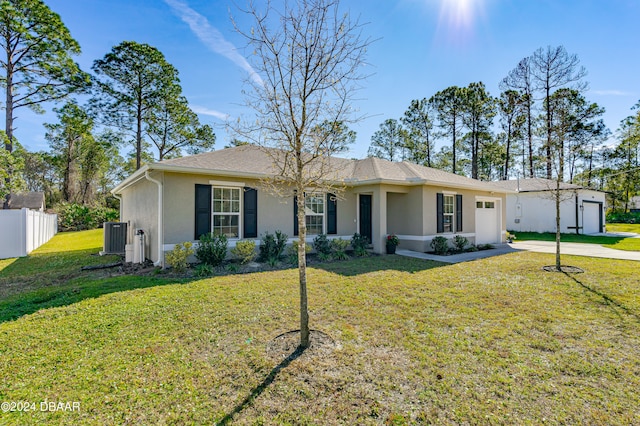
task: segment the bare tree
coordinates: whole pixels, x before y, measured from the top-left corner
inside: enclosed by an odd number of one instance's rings
[[[561,88],[571,88],[582,92],[586,87],[586,83],[581,81],[586,74],[586,69],[579,65],[579,58],[574,54],[569,54],[563,46],[552,47],[548,46],[544,48],[538,48],[531,57],[532,79],[535,89],[544,93],[544,114],[546,141],[544,147],[546,158],[546,174],[548,179],[552,179],[552,154],[553,120],[552,105],[549,101],[555,90]]]
[[[324,192],[336,194],[341,190],[338,168],[330,155],[344,150],[344,143],[352,139],[343,137],[334,127],[345,126],[362,118],[354,116],[352,106],[353,97],[365,75],[360,71],[370,39],[362,37],[362,24],[339,10],[339,0],[300,0],[282,3],[279,8],[269,2],[265,11],[259,11],[253,3],[245,11],[254,23],[250,30],[243,30],[235,22],[236,30],[246,38],[252,57],[252,64],[259,78],[254,75],[247,80],[253,90],[247,92],[246,105],[255,111],[255,120],[241,121],[233,127],[239,138],[264,148],[265,153],[271,156],[275,177],[264,180],[264,185],[273,195],[289,198],[296,194],[298,227],[299,232],[298,259],[300,298],[300,348],[306,348],[310,345],[305,242],[307,232],[305,220],[305,192]],[[326,126],[334,122],[337,126]]]

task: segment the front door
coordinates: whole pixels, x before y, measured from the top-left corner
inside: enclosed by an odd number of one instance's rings
[[[372,195],[359,194],[359,233],[363,236],[368,237],[370,244],[372,241]]]

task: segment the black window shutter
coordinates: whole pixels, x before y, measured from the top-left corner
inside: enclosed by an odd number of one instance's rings
[[[297,196],[294,195],[293,201],[294,213],[294,236],[300,235],[299,234],[298,219],[298,216]]]
[[[194,236],[197,241],[200,237],[200,236],[211,232],[212,213],[211,208],[212,187],[208,185],[195,184],[195,229]]]
[[[443,200],[443,194],[441,193],[437,193],[437,233],[441,233],[444,232],[444,221]]]
[[[456,232],[462,232],[463,228],[462,202],[462,195],[457,193],[456,198],[456,207],[455,205],[456,213]]]
[[[243,216],[243,226],[244,230],[243,234],[243,238],[255,238],[258,236],[257,227],[257,190],[253,188],[244,188],[244,194],[243,207],[244,211]]]
[[[327,196],[327,234],[337,234],[337,200],[335,195],[328,193]]]

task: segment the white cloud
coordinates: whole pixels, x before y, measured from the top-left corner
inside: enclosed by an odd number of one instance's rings
[[[233,44],[226,40],[219,30],[212,26],[205,17],[194,10],[184,3],[178,0],[164,0],[172,9],[190,28],[195,35],[208,47],[213,51],[224,56],[249,73],[251,79],[256,83],[262,85],[263,81],[243,56],[239,54],[237,50]]]
[[[633,93],[625,91],[617,90],[593,90],[591,92],[597,95],[610,96],[631,96],[634,94]]]
[[[191,108],[195,113],[214,117],[224,121],[227,121],[230,117],[229,115],[218,111],[214,110],[201,106],[196,105],[192,105]]]

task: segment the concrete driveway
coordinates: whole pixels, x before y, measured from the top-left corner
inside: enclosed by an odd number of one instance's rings
[[[617,250],[609,248],[596,244],[574,243],[562,242],[560,250],[562,255],[572,255],[592,257],[605,258],[640,261],[640,252],[634,251],[629,251]],[[545,253],[551,253],[555,254],[556,248],[556,243],[548,241],[519,241],[508,245],[517,250],[524,250]]]

